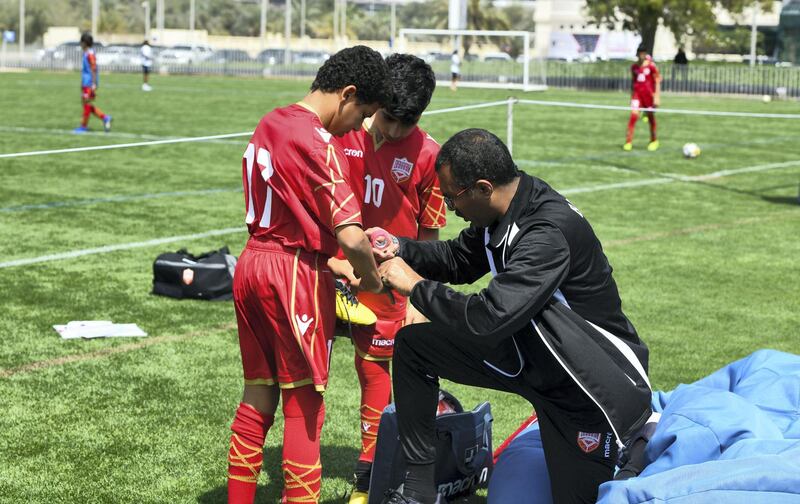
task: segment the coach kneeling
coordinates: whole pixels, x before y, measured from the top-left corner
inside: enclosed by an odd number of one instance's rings
[[[504,143],[486,130],[470,129],[458,133],[443,145],[435,164],[446,206],[471,224],[455,240],[422,242],[404,239],[383,253],[380,271],[385,284],[410,297],[411,303],[432,322],[407,326],[398,333],[393,361],[393,382],[402,449],[409,467],[404,484],[383,501],[390,504],[438,502],[434,482],[434,427],[439,377],[464,384],[515,393],[529,400],[538,414],[554,502],[595,502],[599,484],[612,478],[619,449],[636,434],[651,415],[647,349],[623,312],[612,270],[592,229],[576,207],[541,180],[518,171]],[[444,284],[470,284],[490,272],[494,277],[478,294],[462,294]]]

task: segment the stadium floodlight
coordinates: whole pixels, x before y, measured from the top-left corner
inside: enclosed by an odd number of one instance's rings
[[[518,31],[456,29],[420,29],[402,28],[399,32],[399,42],[397,51],[415,53],[430,63],[437,75],[437,82],[441,85],[450,83],[451,52],[457,48],[461,54],[461,48],[453,41],[472,36],[476,41],[473,46],[479,50],[470,53],[470,57],[462,55],[460,66],[460,79],[458,85],[464,87],[517,89],[525,91],[541,91],[547,88],[544,61],[540,58],[534,58],[531,53],[532,32]],[[512,47],[518,56],[514,59],[507,50]],[[431,52],[425,48],[434,48]]]

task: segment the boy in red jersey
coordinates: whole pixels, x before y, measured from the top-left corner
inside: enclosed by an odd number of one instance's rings
[[[95,115],[102,120],[106,132],[110,132],[112,119],[111,115],[106,114],[92,103],[96,97],[96,91],[99,84],[98,72],[95,53],[93,49],[93,38],[88,32],[81,35],[80,46],[83,52],[82,59],[81,82],[81,94],[83,109],[82,119],[80,126],[74,129],[73,133],[80,134],[88,131],[88,121],[91,114]]]
[[[394,54],[387,59],[393,90],[392,103],[378,111],[362,130],[349,133],[341,140],[351,168],[351,187],[361,203],[362,218],[365,228],[380,227],[397,236],[423,240],[438,240],[439,231],[445,224],[445,207],[435,169],[435,161],[440,147],[428,134],[416,125],[428,104],[435,88],[435,76],[430,66],[419,58],[406,54]],[[400,295],[377,294],[361,291],[357,299],[377,315],[378,321],[372,325],[354,325],[351,330],[355,349],[355,366],[361,386],[361,420],[362,448],[356,467],[356,483],[349,503],[366,504],[380,414],[391,399],[391,379],[389,367],[393,352],[395,334],[404,325],[420,321],[421,315]],[[331,267],[340,275],[352,278],[351,268],[347,262],[332,260]]]
[[[626,142],[622,148],[626,151],[632,150],[632,143],[635,125],[640,115],[640,108],[654,108],[660,106],[660,89],[661,77],[658,69],[644,47],[640,46],[637,50],[637,62],[631,66],[632,80],[631,113],[627,129]],[[654,152],[660,146],[656,136],[656,119],[653,111],[646,111],[650,129],[650,142],[647,149]]]
[[[243,398],[233,421],[229,455],[228,503],[252,503],[263,458],[262,448],[281,398],[284,417],[282,465],[284,480],[282,502],[317,503],[320,495],[321,467],[319,458],[320,434],[325,412],[322,394],[327,386],[330,347],[334,329],[334,278],[325,261],[341,249],[360,276],[360,289],[378,293],[382,288],[370,244],[361,226],[361,209],[350,187],[348,162],[335,138],[360,127],[364,120],[389,101],[391,91],[386,64],[378,53],[364,46],[357,46],[335,53],[319,70],[309,93],[301,102],[271,111],[261,119],[243,156],[243,179],[249,240],[239,260],[234,281],[234,298],[245,381]]]

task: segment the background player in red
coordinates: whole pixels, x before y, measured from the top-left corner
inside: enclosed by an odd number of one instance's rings
[[[282,467],[284,482],[282,502],[317,503],[320,494],[321,466],[319,456],[320,434],[325,412],[322,394],[327,384],[330,346],[334,327],[334,277],[325,262],[340,249],[361,276],[360,287],[367,292],[382,290],[369,241],[361,226],[361,209],[348,183],[349,166],[335,137],[359,128],[364,120],[388,102],[391,92],[386,64],[378,53],[364,46],[357,46],[335,53],[319,70],[309,93],[300,103],[273,110],[261,119],[243,156],[243,179],[249,240],[239,260],[234,281],[234,298],[245,381],[243,398],[233,421],[229,455],[228,502],[252,504],[263,458],[262,447],[281,398],[284,417]]]
[[[83,113],[80,126],[74,129],[73,132],[79,134],[88,131],[88,121],[91,114],[95,115],[103,121],[105,131],[109,132],[111,128],[112,116],[104,113],[96,106],[92,103],[96,97],[96,91],[99,84],[98,72],[95,53],[92,48],[93,44],[93,37],[88,33],[83,33],[80,40],[80,45],[83,51],[82,60],[81,83],[81,95],[83,107]]]
[[[631,113],[627,129],[626,140],[623,149],[627,151],[632,150],[632,143],[635,125],[641,113],[640,108],[654,108],[660,106],[660,87],[661,77],[658,69],[644,47],[640,46],[637,50],[637,62],[631,66],[632,80]],[[650,142],[647,149],[654,152],[660,146],[656,136],[656,119],[653,111],[646,111],[650,129]]]
[[[351,167],[352,189],[361,202],[363,223],[366,228],[380,227],[397,236],[423,240],[438,240],[439,231],[445,224],[445,207],[435,169],[435,161],[440,147],[428,134],[416,125],[430,101],[435,87],[435,76],[430,66],[421,59],[409,54],[394,54],[387,59],[393,91],[392,101],[387,107],[381,108],[362,130],[349,133],[341,139]],[[355,351],[355,366],[361,386],[361,419],[362,449],[356,467],[356,484],[349,503],[366,504],[380,414],[391,399],[391,379],[389,367],[393,352],[395,334],[404,325],[425,319],[399,293],[392,296],[361,291],[357,299],[377,315],[378,321],[372,325],[355,325],[351,328]],[[333,269],[344,276],[353,277],[346,262],[333,260]]]

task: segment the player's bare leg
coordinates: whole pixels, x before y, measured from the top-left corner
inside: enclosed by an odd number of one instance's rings
[[[228,492],[228,502],[232,504],[250,504],[254,501],[257,482],[263,460],[263,445],[267,434],[274,421],[274,415],[279,402],[280,392],[277,385],[245,384],[243,398],[237,410],[231,427],[232,433],[229,447]]]
[[[659,142],[656,135],[656,122],[655,113],[651,111],[647,112],[647,116],[649,120],[650,136],[650,142],[647,148],[650,151],[656,151],[659,147]]]
[[[623,149],[626,151],[632,150],[632,142],[636,123],[639,117],[639,111],[632,111],[630,115],[629,121],[627,126],[626,139]]]

